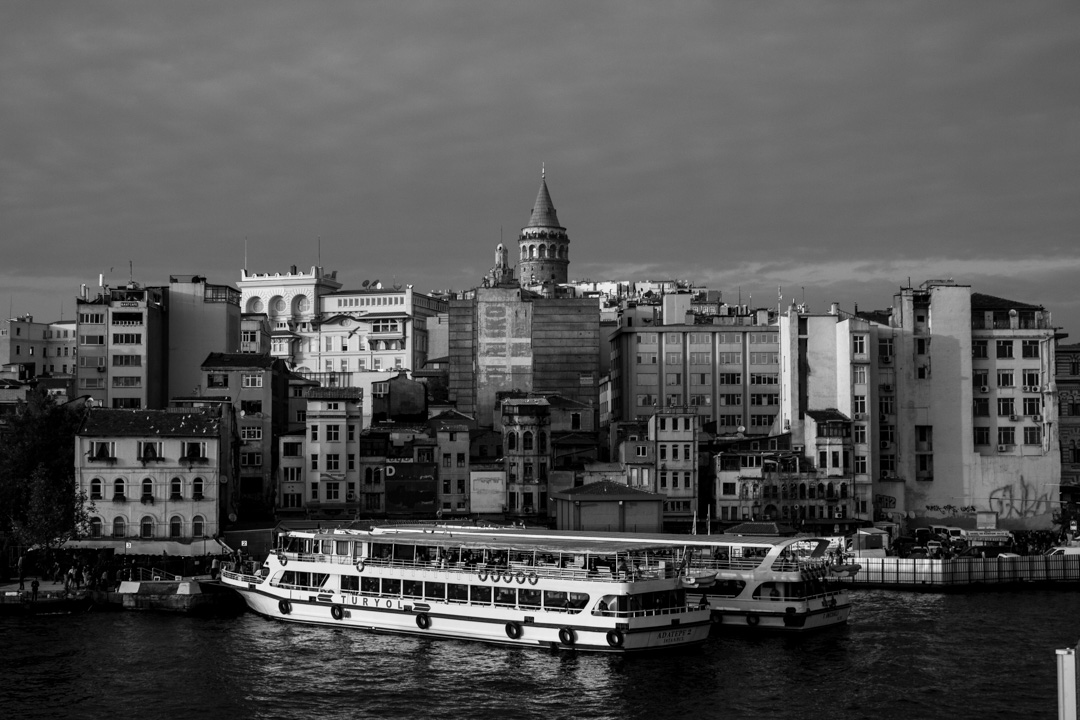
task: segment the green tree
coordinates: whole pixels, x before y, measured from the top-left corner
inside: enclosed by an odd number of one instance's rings
[[[75,437],[85,412],[81,403],[59,404],[41,388],[34,390],[9,418],[8,426],[0,443],[0,531],[10,534],[22,544],[56,545],[83,530],[88,515],[84,497],[79,493],[75,483],[74,460]]]

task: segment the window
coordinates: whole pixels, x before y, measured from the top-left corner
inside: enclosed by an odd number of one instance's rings
[[[466,463],[465,458],[465,453],[460,452],[456,454],[456,461],[457,467],[465,467]]]
[[[194,500],[200,500],[204,499],[204,482],[202,478],[196,477],[192,483],[192,495]]]
[[[915,351],[917,355],[924,355],[928,354],[930,342],[930,338],[917,338],[915,344],[916,346]]]
[[[866,395],[853,395],[853,412],[857,414],[865,414],[867,405],[866,399]]]
[[[856,384],[866,384],[867,380],[867,367],[864,365],[858,365],[853,368],[853,382]]]
[[[998,445],[1013,445],[1015,442],[1015,428],[1010,426],[998,427]]]
[[[571,413],[571,430],[581,430],[581,413]]]
[[[973,399],[973,415],[977,417],[982,417],[989,416],[990,414],[989,398],[982,397],[982,398],[977,397]]]
[[[857,444],[865,444],[867,441],[867,429],[865,425],[859,424],[853,425],[853,442]]]
[[[1024,369],[1022,372],[1022,384],[1028,386],[1040,386],[1041,374],[1039,370],[1035,369]]]
[[[637,353],[636,358],[637,364],[653,365],[657,364],[657,353]]]
[[[330,424],[326,426],[326,442],[339,442],[340,426],[336,424]]]
[[[112,338],[113,345],[124,344],[141,344],[141,333],[113,333]]]
[[[866,456],[856,455],[854,462],[854,472],[857,474],[867,474],[867,460]]]
[[[192,538],[200,538],[205,536],[205,531],[204,520],[202,516],[196,515],[192,520]]]
[[[771,365],[779,363],[779,353],[758,352],[750,353],[750,365]]]
[[[204,442],[192,441],[186,441],[182,443],[182,452],[184,458],[193,459],[206,459],[206,445]]]
[[[161,459],[163,458],[163,444],[159,441],[139,441],[137,446],[138,452],[138,458],[143,461]]]
[[[698,365],[707,365],[711,364],[711,354],[708,352],[692,352],[690,355],[690,363]]]
[[[138,367],[142,365],[142,357],[139,355],[114,355],[112,357],[112,365],[115,367]]]
[[[733,393],[731,394],[720,394],[720,406],[740,406],[742,403],[742,395]]]
[[[340,455],[335,453],[326,454],[326,471],[331,472],[336,472],[340,470]]]
[[[242,452],[240,455],[240,462],[242,466],[262,466],[262,453],[258,452]]]
[[[675,352],[670,352],[665,354],[665,361],[667,365],[680,365],[682,362],[682,354]]]
[[[1040,356],[1039,349],[1039,340],[1022,340],[1022,358],[1037,358]]]
[[[153,538],[153,518],[144,515],[140,523],[140,537],[144,539]]]
[[[283,475],[283,482],[297,482],[302,480],[302,467],[282,467]]]
[[[262,400],[241,400],[241,411],[242,415],[257,415],[262,413]]]
[[[665,378],[665,384],[669,386],[676,386],[682,384],[681,373],[666,373]]]
[[[257,341],[257,335],[255,331],[245,330],[242,333],[242,342],[249,343],[253,343]]]
[[[245,426],[240,428],[240,433],[242,441],[257,441],[262,439],[262,427],[257,427]]]
[[[853,353],[857,355],[865,355],[867,351],[866,348],[866,336],[861,334],[852,335],[852,343]]]
[[[522,451],[532,451],[534,447],[534,437],[532,431],[525,431],[522,436]]]
[[[779,395],[774,393],[754,393],[750,395],[750,404],[753,406],[758,406],[775,405],[779,404]]]
[[[296,423],[302,423],[306,422],[306,410],[296,410]]]
[[[443,453],[442,458],[442,468],[448,468],[452,467],[452,457],[450,453]]]
[[[310,440],[313,442],[317,442],[319,438],[319,426],[314,424],[310,428]]]
[[[988,340],[972,340],[972,354],[973,358],[979,358],[983,359],[988,358]]]
[[[1023,428],[1024,440],[1024,444],[1031,445],[1037,445],[1041,443],[1041,428],[1038,426],[1026,426]]]
[[[126,523],[124,518],[120,517],[116,517],[113,522],[113,537],[122,538],[126,536]]]
[[[182,481],[178,478],[174,477],[170,483],[170,500],[178,500],[182,499]]]
[[[1014,342],[1011,340],[998,340],[996,343],[996,358],[1014,358],[1014,353],[1013,348]]]
[[[1029,416],[1040,415],[1042,411],[1041,404],[1041,398],[1036,396],[1028,396],[1023,398],[1023,414]]]
[[[978,446],[990,445],[990,427],[976,426],[973,428],[974,438],[974,444]]]
[[[768,415],[752,414],[750,418],[750,427],[770,427],[772,426],[775,415]]]
[[[285,442],[283,445],[283,457],[300,457],[302,452],[302,442]]]
[[[1012,398],[997,398],[997,404],[998,416],[1010,416],[1015,414],[1014,399]]]
[[[80,335],[80,340],[79,344],[82,346],[103,346],[105,343],[105,335]]]
[[[224,373],[207,373],[207,388],[226,388],[229,386],[228,381],[228,375]]]
[[[99,538],[103,536],[103,525],[101,517],[93,517],[90,521],[90,537]]]
[[[721,352],[717,354],[719,364],[741,364],[742,356],[740,352]]]
[[[1012,370],[999,370],[997,373],[997,383],[999,387],[1014,387],[1013,372]]]
[[[263,377],[261,373],[245,373],[241,373],[242,387],[247,388],[261,388],[263,385]]]

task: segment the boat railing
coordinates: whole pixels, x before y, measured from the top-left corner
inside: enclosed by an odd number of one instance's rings
[[[556,563],[542,563],[532,564],[517,562],[495,564],[491,563],[438,560],[406,560],[391,558],[363,557],[364,566],[370,566],[417,570],[435,570],[468,574],[508,574],[515,578],[519,573],[526,577],[564,579],[605,582],[618,581],[636,581],[652,579],[669,579],[678,576],[678,569],[670,562],[663,565],[642,561],[633,568],[627,567],[616,570],[601,565],[591,569],[578,566],[561,566]],[[357,564],[358,559],[348,555],[331,555],[278,551],[278,555],[290,560],[347,565]]]
[[[264,578],[262,576],[228,570],[222,570],[221,573],[222,577],[232,580],[249,584],[257,584],[262,582]]]
[[[681,614],[695,610],[702,609],[703,606],[698,604],[685,604],[663,608],[649,609],[643,609],[623,611],[619,610],[593,610],[591,614],[597,616],[620,618],[654,617]]]

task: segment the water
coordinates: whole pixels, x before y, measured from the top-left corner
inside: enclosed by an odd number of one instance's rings
[[[1074,646],[1080,638],[1080,594],[1066,590],[945,595],[863,590],[852,594],[855,606],[849,626],[803,637],[716,633],[702,649],[626,658],[511,648],[285,624],[248,614],[231,618],[202,618],[133,612],[0,619],[0,716],[7,718],[194,718],[201,712],[205,718],[456,718],[513,720],[535,718],[676,718],[871,719],[1057,718],[1055,649]]]

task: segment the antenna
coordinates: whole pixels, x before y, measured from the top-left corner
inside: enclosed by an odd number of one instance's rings
[[[129,282],[133,282],[133,264],[131,260],[129,260]]]
[[[249,237],[245,236],[244,249],[244,270],[246,271],[248,267],[248,238]]]
[[[317,257],[318,261],[318,264],[320,268],[322,267],[321,258],[321,236],[318,236],[318,253]]]

